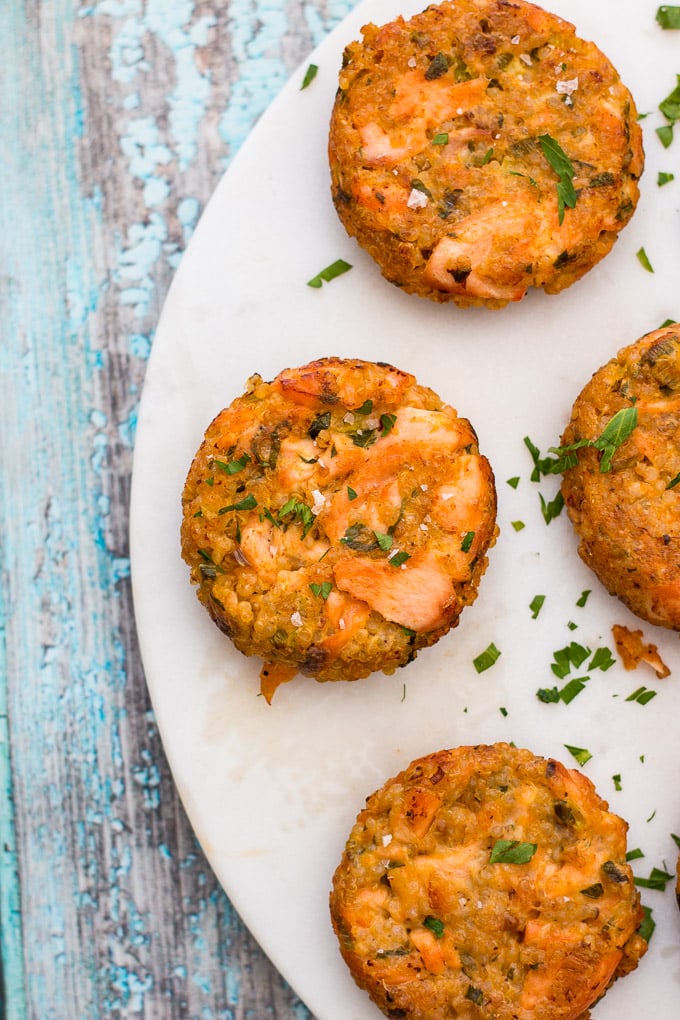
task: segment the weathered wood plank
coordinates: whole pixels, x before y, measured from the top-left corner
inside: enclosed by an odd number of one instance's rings
[[[233,153],[287,76],[351,4],[201,0],[14,1],[0,15],[5,52],[0,92],[0,296],[3,311],[0,346],[1,565],[0,702],[0,780],[4,796],[0,898],[7,1017],[41,1019],[302,1017],[306,1012],[248,935],[217,883],[191,833],[171,781],[146,692],[134,631],[127,543],[129,483],[137,406],[155,326],[169,282],[202,208]]]

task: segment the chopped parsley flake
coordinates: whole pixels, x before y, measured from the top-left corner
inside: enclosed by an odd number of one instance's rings
[[[449,136],[448,132],[439,132],[433,136],[432,141],[432,145],[443,146],[447,144],[449,140]]]
[[[661,187],[671,182],[675,179],[675,174],[668,172],[663,172],[659,171],[657,175],[657,185]]]
[[[644,854],[642,850],[637,848],[631,850],[626,853],[626,861],[629,862],[638,859],[644,858]]]
[[[394,553],[393,555],[389,557],[388,561],[391,565],[395,567],[399,567],[405,563],[410,558],[410,554],[402,550]]]
[[[327,581],[320,584],[311,582],[309,586],[315,596],[320,597],[325,600],[329,597],[332,589],[332,582]]]
[[[556,140],[547,134],[537,136],[544,156],[559,178],[557,185],[558,213],[558,222],[562,224],[566,208],[574,208],[577,201],[578,195],[573,185],[573,179],[575,172],[573,165]]]
[[[643,920],[638,930],[639,935],[648,943],[650,941],[656,926],[652,916],[652,909],[647,907],[643,903],[642,908],[644,916]]]
[[[329,282],[349,271],[352,267],[351,264],[342,259],[338,259],[322,270],[314,277],[308,281],[307,286],[318,289],[321,288],[324,282]]]
[[[445,931],[445,925],[440,919],[432,915],[427,915],[423,921],[423,926],[430,930],[435,937],[440,940],[443,936]]]
[[[303,90],[307,88],[315,78],[318,72],[318,65],[310,63],[304,75],[300,90]]]
[[[526,842],[522,842],[515,840],[506,840],[500,839],[495,842],[490,854],[489,863],[524,864],[528,863],[533,857],[537,849],[537,844]]]
[[[653,267],[644,247],[642,247],[637,251],[636,256],[638,260],[644,269],[650,273],[654,273]]]
[[[348,500],[353,501],[357,499],[358,495],[356,491],[352,487],[348,486],[347,491]]]
[[[575,604],[579,607],[585,607],[587,600],[591,593],[591,590],[584,590],[579,598]]]
[[[378,545],[382,551],[389,551],[393,544],[393,539],[391,535],[384,533],[374,532]]]
[[[513,528],[517,533],[525,528],[525,523],[520,520],[516,520],[511,522]]]
[[[552,688],[541,688],[536,693],[538,700],[546,704],[559,702],[560,698],[560,692],[556,686]]]
[[[257,501],[253,495],[249,494],[240,501],[223,507],[218,510],[218,514],[222,515],[230,511],[245,511],[253,509],[258,505]]]
[[[519,476],[514,476],[514,477],[507,479],[507,483],[512,489],[517,489],[520,480]]]
[[[366,415],[370,414],[373,408],[373,402],[371,399],[367,399],[359,408],[355,409],[355,413],[359,414]]]
[[[680,472],[674,478],[670,480],[666,487],[667,491],[676,487],[680,482]]]
[[[311,508],[306,504],[299,500],[295,496],[291,496],[287,502],[278,510],[277,517],[281,520],[286,517],[293,515],[293,520],[303,525],[303,537],[305,537],[314,523],[315,518]]]
[[[472,660],[478,674],[488,669],[496,663],[501,653],[493,643],[490,643],[486,649]]]
[[[470,984],[466,991],[466,999],[472,1002],[476,1005],[482,1005],[484,1001],[483,991],[479,988]]]
[[[625,700],[628,702],[636,702],[642,705],[646,705],[650,701],[657,695],[656,691],[641,686],[629,695]]]
[[[538,616],[542,608],[545,601],[546,596],[541,594],[542,595],[536,595],[532,600],[529,606],[532,615],[532,619],[536,619]]]
[[[634,880],[635,885],[641,888],[645,888],[663,892],[669,882],[675,877],[666,871],[653,866],[650,872],[649,877],[645,878],[636,876]]]
[[[463,538],[462,542],[460,547],[463,552],[467,553],[470,549],[472,545],[475,535],[475,531],[468,531]]]
[[[384,437],[392,430],[397,420],[396,414],[390,413],[384,413],[380,415],[381,435]]]
[[[680,29],[680,6],[661,5],[657,10],[656,15],[656,20],[662,29]]]
[[[563,745],[566,749],[574,758],[580,766],[584,766],[592,758],[592,754],[587,749],[569,745]]]
[[[321,432],[329,428],[331,423],[331,414],[329,410],[316,416],[313,421],[312,421],[308,430],[308,435],[315,440]]]
[[[233,475],[242,471],[251,460],[251,458],[247,453],[243,453],[240,458],[226,462],[216,459],[212,460],[213,465],[223,471],[228,475]]]
[[[620,774],[614,774],[612,777],[612,782],[613,780],[615,790],[619,793],[622,789],[622,782]]]
[[[656,133],[664,148],[668,148],[671,144],[673,140],[673,126],[669,124],[668,125],[664,125],[656,129]]]
[[[594,899],[600,898],[604,893],[604,888],[602,884],[598,882],[581,890],[581,894]]]
[[[539,493],[541,511],[546,524],[549,524],[553,520],[559,516],[564,506],[564,499],[561,491],[559,491],[552,501],[546,501],[542,494]]]

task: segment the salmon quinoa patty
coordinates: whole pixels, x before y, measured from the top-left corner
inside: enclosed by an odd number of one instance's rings
[[[346,46],[330,127],[329,154],[334,205],[345,228],[373,256],[387,279],[405,290],[438,301],[498,307],[521,299],[532,285],[554,294],[571,285],[605,256],[636,207],[643,164],[642,136],[633,99],[610,62],[594,44],[577,38],[573,25],[523,0],[458,0],[430,7],[407,22],[401,17],[379,28],[371,23],[362,29],[363,39]]]
[[[571,456],[575,464],[564,472],[562,491],[569,516],[579,538],[579,553],[610,593],[619,597],[634,614],[649,622],[680,631],[680,407],[680,327],[672,326],[652,332],[624,349],[596,372],[577,398],[561,443],[566,446],[577,445]],[[607,428],[617,444],[612,456],[607,454],[607,444],[600,439]]]
[[[352,831],[334,877],[330,901],[332,921],[343,956],[357,982],[388,1017],[419,1020],[587,1020],[589,1007],[602,996],[614,979],[634,970],[647,945],[637,932],[643,916],[626,853],[627,824],[611,812],[584,774],[505,743],[439,751],[415,761],[369,798]]]
[[[495,535],[496,495],[491,467],[479,451],[472,425],[410,374],[381,363],[329,358],[281,372],[271,383],[253,375],[245,392],[213,420],[190,469],[183,494],[182,552],[201,600],[216,623],[243,653],[263,658],[262,689],[269,701],[277,685],[300,672],[321,681],[358,679],[378,670],[390,674],[455,626],[464,607],[474,601]]]

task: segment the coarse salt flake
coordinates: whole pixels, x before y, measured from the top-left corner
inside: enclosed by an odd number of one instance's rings
[[[354,414],[350,411],[348,411],[343,418],[343,422],[349,424],[354,423],[355,419]]]
[[[411,56],[407,62],[409,67],[413,68],[417,66],[417,61],[415,57]]]
[[[346,624],[344,618],[340,618],[338,624],[340,630],[344,631],[346,627]]]
[[[519,35],[515,35],[510,40],[513,45],[517,45],[520,41],[520,37]]]
[[[317,515],[322,510],[326,503],[326,497],[317,489],[312,490],[313,504],[311,510],[314,515]]]
[[[531,66],[533,62],[530,54],[526,53],[522,53],[519,58],[526,66]]]
[[[413,209],[418,209],[425,208],[428,203],[428,196],[417,189],[413,188],[410,193],[407,203],[407,207]]]
[[[367,420],[366,424],[369,429],[377,429],[380,424],[380,420],[377,418],[371,418]]]
[[[427,532],[429,530],[428,525],[423,522],[419,525],[419,529],[423,532]]]
[[[389,833],[382,836],[382,845],[385,847],[389,845],[392,842],[393,838],[392,834],[389,834]]]
[[[302,617],[299,611],[296,611],[291,615],[290,620],[292,625],[297,628],[301,627],[303,623]]]
[[[425,492],[428,491],[428,486],[426,483],[422,483],[420,486],[421,491]]]
[[[579,83],[578,77],[568,80],[564,80],[556,82],[556,93],[563,95],[570,96],[578,89]]]

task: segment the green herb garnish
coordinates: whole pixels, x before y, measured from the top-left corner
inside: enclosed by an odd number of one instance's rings
[[[644,269],[650,273],[654,273],[654,270],[649,258],[644,247],[642,247],[637,251],[636,256],[638,260]]]
[[[305,537],[314,523],[314,515],[310,507],[292,495],[285,504],[278,511],[277,516],[280,521],[292,515],[294,520],[303,525],[303,537]]]
[[[657,10],[656,15],[656,20],[662,29],[680,29],[680,6],[661,5]]]
[[[443,146],[447,144],[449,140],[449,136],[448,132],[439,132],[433,136],[432,141],[432,145]]]
[[[320,597],[325,600],[329,597],[332,589],[332,582],[327,581],[320,584],[316,583],[310,583],[309,586],[315,596]]]
[[[383,551],[389,551],[393,544],[393,539],[390,534],[384,533],[374,532],[379,548]]]
[[[397,420],[396,414],[390,413],[384,413],[380,415],[381,432],[381,436],[386,436],[393,428]]]
[[[517,532],[521,531],[525,528],[525,524],[522,520],[511,521],[512,528]]]
[[[536,695],[539,701],[546,704],[554,703],[558,703],[560,699],[560,692],[556,686],[552,688],[542,688],[536,691]]]
[[[647,907],[643,903],[642,908],[644,916],[643,920],[638,930],[639,935],[648,943],[651,939],[653,933],[656,926],[652,916],[652,909]]]
[[[331,414],[329,410],[316,416],[311,423],[307,433],[312,439],[316,439],[320,433],[330,427],[331,419]]]
[[[465,998],[479,1006],[483,1004],[484,1000],[483,991],[479,988],[470,984],[467,988]]]
[[[445,925],[440,919],[432,915],[427,915],[423,921],[423,926],[430,930],[435,937],[440,940],[443,936],[445,931]]]
[[[304,75],[300,90],[304,90],[309,86],[316,76],[318,72],[318,66],[312,63],[310,63]]]
[[[342,259],[338,259],[322,270],[317,275],[307,282],[308,286],[314,288],[321,288],[323,282],[329,282],[342,275],[351,269],[352,265]]]
[[[668,172],[658,172],[657,177],[657,185],[661,187],[675,179],[675,174]]]
[[[465,554],[469,551],[472,545],[475,535],[475,531],[468,531],[463,538],[460,548]]]
[[[357,499],[359,494],[355,491],[352,487],[348,486],[347,491],[348,500],[353,501]]]
[[[376,549],[378,545],[374,531],[370,530],[363,522],[356,522],[347,528],[344,535],[340,540],[341,543],[356,551],[363,552],[368,552]]]
[[[373,444],[377,440],[378,436],[377,430],[373,429],[360,429],[351,434],[352,441],[355,446],[362,448],[366,448]]]
[[[585,607],[587,600],[591,593],[591,590],[584,590],[581,594],[579,598],[576,602],[577,607]]]
[[[680,472],[674,478],[670,480],[666,487],[666,491],[675,488],[680,482]]]
[[[636,848],[626,853],[626,860],[627,862],[638,859],[644,858],[644,854],[641,849]]]
[[[251,494],[249,494],[240,501],[236,503],[225,506],[219,509],[217,513],[221,515],[231,511],[245,511],[253,509],[258,505],[255,497]]]
[[[618,792],[622,792],[622,782],[620,774],[614,774],[612,777],[612,782],[613,780],[615,790]]]
[[[552,523],[550,522],[559,516],[564,506],[564,499],[560,490],[552,501],[547,501],[539,492],[541,511],[546,524]]]
[[[496,841],[491,851],[489,861],[490,864],[498,863],[513,864],[526,864],[532,859],[537,849],[537,844],[526,842],[522,842],[515,840],[503,840],[501,839]]]
[[[444,53],[438,52],[431,60],[425,72],[424,76],[427,81],[436,79],[446,74],[449,68],[449,61]]]
[[[646,705],[650,701],[657,695],[657,691],[641,686],[625,698],[626,702],[636,702],[642,705]]]
[[[507,479],[507,483],[512,489],[517,489],[520,480],[519,476],[514,476],[514,477]]]
[[[399,567],[405,563],[410,558],[410,554],[402,550],[394,553],[393,555],[389,557],[388,562],[394,567]]]
[[[572,755],[579,765],[584,766],[592,758],[592,754],[587,749],[569,745],[564,745],[567,751]]]
[[[355,409],[354,413],[359,414],[366,415],[370,414],[373,408],[373,402],[371,399],[367,399],[359,408]]]
[[[240,458],[226,462],[216,459],[212,460],[213,465],[223,471],[228,475],[233,475],[242,471],[251,460],[251,458],[247,453],[243,453]]]
[[[557,186],[558,210],[558,220],[561,225],[564,218],[565,208],[574,208],[577,201],[578,195],[572,183],[575,173],[573,165],[556,140],[547,133],[538,138],[544,156],[559,178]]]
[[[546,596],[541,594],[542,595],[536,595],[532,600],[529,606],[531,611],[532,619],[536,619],[538,616],[543,605],[545,601]]]
[[[490,643],[486,649],[472,660],[478,674],[488,669],[496,663],[501,653],[493,643]]]
[[[604,893],[604,888],[602,884],[598,882],[581,890],[581,894],[590,898],[597,899],[601,897]]]
[[[645,888],[663,892],[668,884],[675,876],[657,867],[653,867],[648,878],[638,877],[634,877],[634,884],[641,888]]]
[[[668,148],[671,144],[673,140],[673,126],[669,124],[670,125],[664,125],[656,129],[656,133],[664,148]]]

